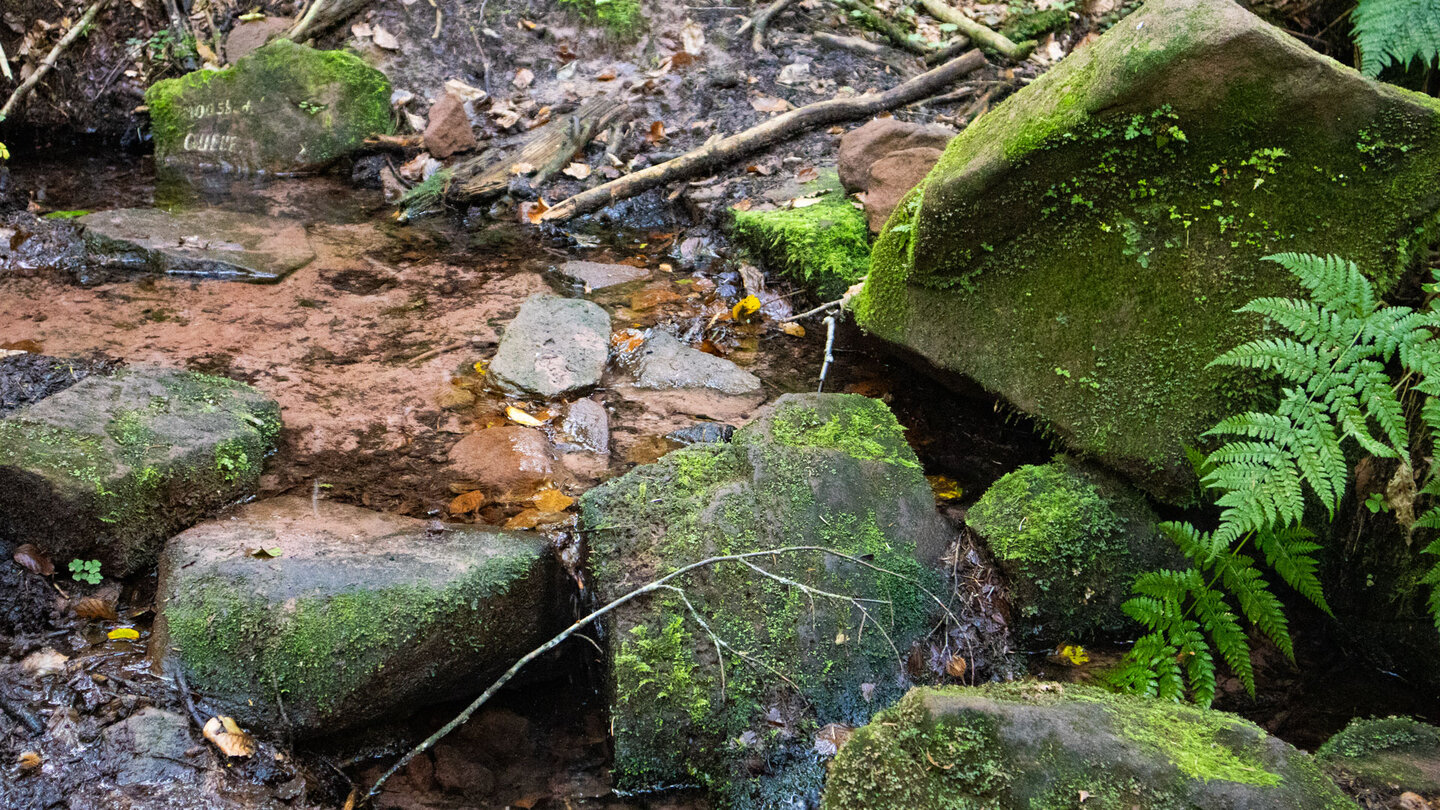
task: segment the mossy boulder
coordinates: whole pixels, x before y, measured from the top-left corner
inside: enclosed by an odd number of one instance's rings
[[[295,496],[247,504],[222,519],[201,524],[171,539],[160,561],[157,619],[150,654],[179,669],[212,706],[251,727],[303,735],[327,734],[433,703],[476,695],[498,674],[558,630],[561,622],[557,569],[543,539],[532,534],[489,530],[472,526],[433,526],[425,521]]]
[[[1440,795],[1440,728],[1405,717],[1355,719],[1316,751],[1316,758],[1328,774],[1353,794],[1368,799],[1386,799],[1407,791],[1429,796]]]
[[[1106,463],[1166,500],[1181,502],[1194,495],[1194,476],[1183,452],[1219,419],[1263,398],[1270,392],[1245,373],[1207,367],[1218,354],[1257,334],[1261,323],[1233,311],[1253,297],[1297,292],[1285,270],[1260,258],[1283,250],[1340,255],[1356,261],[1381,291],[1388,291],[1435,239],[1440,201],[1440,101],[1371,80],[1316,53],[1228,0],[1154,0],[970,125],[952,141],[932,173],[895,211],[875,246],[868,282],[856,305],[857,321],[871,332],[910,349],[940,368],[970,377],[1037,419],[1071,447]]]
[[[778,272],[810,290],[818,298],[825,301],[836,300],[868,272],[870,261],[869,233],[864,212],[856,207],[841,189],[837,175],[832,171],[802,187],[806,195],[817,195],[817,202],[803,207],[768,210],[733,210],[735,238],[766,268]]]
[[[283,174],[315,171],[360,148],[366,136],[391,131],[390,85],[386,77],[350,52],[317,50],[285,40],[277,40],[250,53],[232,66],[218,71],[203,70],[155,83],[146,93],[158,162],[180,168]]]
[[[757,556],[750,562],[781,579],[767,577],[739,562],[718,563],[673,581],[685,594],[661,590],[614,611],[605,624],[611,647],[607,681],[611,701],[617,787],[629,791],[688,784],[709,788],[724,807],[778,807],[817,792],[823,772],[813,753],[813,731],[830,722],[858,724],[903,693],[904,675],[899,661],[926,630],[933,604],[919,586],[934,577],[927,564],[940,555],[950,535],[902,429],[884,404],[861,396],[810,394],[782,396],[767,414],[735,432],[730,443],[691,445],[590,491],[581,500],[596,598],[603,602],[703,558],[798,546],[830,548],[870,564],[812,551]],[[820,595],[815,590],[880,601],[851,603]]]
[[[104,575],[123,575],[152,564],[165,539],[223,506],[254,492],[266,457],[272,451],[281,426],[277,402],[248,385],[218,377],[164,368],[133,366],[106,376],[92,375],[57,394],[16,410],[0,422],[0,535],[15,542],[32,542],[60,562],[76,558],[100,560]]]
[[[983,538],[1010,580],[1017,629],[1048,642],[1084,640],[1130,631],[1135,627],[1119,607],[1130,595],[1135,575],[1167,565],[1175,555],[1173,543],[1156,532],[1156,516],[1140,492],[1100,469],[1061,455],[1047,465],[1026,465],[1006,475],[989,488],[966,514],[967,525]]]
[[[1049,683],[1014,683],[983,686],[917,689],[855,734],[840,751],[831,768],[822,806],[828,810],[1125,810],[1139,807],[1148,810],[1353,810],[1357,807],[1324,776],[1312,758],[1236,715],[1146,698],[1115,695],[1097,688]]]

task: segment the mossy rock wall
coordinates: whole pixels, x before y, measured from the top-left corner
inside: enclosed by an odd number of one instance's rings
[[[267,455],[272,452],[282,424],[276,402],[250,386],[224,378],[155,367],[131,367],[107,376],[92,376],[59,393],[0,419],[0,535],[17,543],[32,542],[62,564],[74,558],[101,560],[104,575],[123,575],[151,565],[165,539],[225,505],[254,492]]]
[[[1440,196],[1440,101],[1366,79],[1307,48],[1228,0],[1151,0],[1139,10],[970,125],[953,141],[932,173],[896,210],[874,247],[870,276],[855,309],[859,323],[873,333],[914,350],[943,369],[967,375],[1038,419],[1073,449],[1096,457],[1164,499],[1181,503],[1193,496],[1194,477],[1182,451],[1221,417],[1264,399],[1270,392],[1245,373],[1206,368],[1213,357],[1256,334],[1262,325],[1233,311],[1253,297],[1297,292],[1284,270],[1260,258],[1282,250],[1341,255],[1356,261],[1382,291],[1389,290],[1435,238]]]
[[[1156,532],[1156,515],[1140,493],[1103,470],[1061,455],[1048,465],[1027,465],[999,479],[967,512],[966,523],[983,538],[1010,580],[1015,626],[1024,634],[1049,643],[1112,637],[1137,629],[1119,606],[1132,595],[1131,586],[1136,575],[1165,566],[1177,557],[1173,543]]]
[[[402,716],[421,706],[479,694],[495,676],[562,627],[557,567],[542,538],[530,533],[502,532],[457,525],[433,531],[427,522],[308,498],[288,497],[248,504],[223,518],[191,528],[168,542],[160,564],[157,619],[150,655],[184,671],[190,685],[214,706],[250,727],[305,736],[329,734],[387,716]]]
[[[343,51],[322,51],[279,39],[249,54],[232,66],[218,71],[203,70],[155,83],[146,93],[158,162],[180,168],[287,174],[319,170],[360,147],[367,136],[391,131],[390,85],[384,74],[365,64],[357,55]]]
[[[765,211],[732,209],[735,238],[767,269],[783,274],[807,289],[822,301],[835,301],[868,272],[870,263],[869,233],[864,211],[856,207],[844,193],[834,172],[828,170],[823,177],[804,186],[805,194],[820,194],[816,203],[803,207]]]
[[[814,731],[828,722],[863,723],[872,712],[899,697],[903,675],[899,660],[925,631],[933,605],[914,583],[932,580],[928,562],[938,558],[950,536],[902,429],[882,402],[853,395],[786,395],[765,416],[736,432],[731,443],[688,446],[586,493],[581,502],[597,601],[602,602],[706,557],[796,546],[819,546],[866,559],[894,575],[821,553],[802,552],[756,557],[754,565],[815,589],[867,599],[868,618],[851,604],[812,595],[731,561],[705,568],[678,581],[696,613],[676,593],[660,591],[616,611],[606,624],[610,645],[609,673],[617,787],[626,791],[695,784],[712,790],[723,807],[778,807],[817,792],[823,772],[812,751]],[[722,683],[715,638],[727,644]]]
[[[855,733],[834,759],[824,797],[824,810],[1202,810],[1353,810],[1358,806],[1344,796],[1308,756],[1235,715],[1144,698],[1114,695],[1096,688],[1048,683],[1018,683],[988,686],[917,689]]]
[[[1353,794],[1378,803],[1407,791],[1430,797],[1440,794],[1440,728],[1406,717],[1356,718],[1316,751],[1316,759],[1335,780]]]

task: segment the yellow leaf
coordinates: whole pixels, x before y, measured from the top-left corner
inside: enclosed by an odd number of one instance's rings
[[[732,310],[732,316],[736,321],[741,321],[745,320],[759,311],[761,304],[758,298],[753,295],[748,295],[736,303]]]
[[[25,771],[33,770],[39,767],[43,761],[41,756],[38,752],[32,751],[25,751],[18,756],[17,763],[20,770]]]
[[[210,741],[225,755],[231,757],[249,757],[255,753],[256,747],[253,738],[241,729],[233,719],[227,716],[209,718],[202,730],[203,736]]]
[[[132,628],[125,628],[121,627],[110,631],[107,635],[110,640],[138,640],[140,636],[139,632]]]
[[[452,500],[448,508],[449,512],[456,515],[469,513],[477,510],[485,503],[485,497],[482,491],[475,490],[460,495]]]
[[[806,333],[804,329],[800,324],[792,322],[781,323],[781,331],[788,335],[799,338],[804,337]]]
[[[543,512],[561,512],[568,508],[574,503],[574,499],[566,495],[557,489],[548,489],[535,496],[533,501],[537,509]]]
[[[942,501],[960,500],[963,496],[963,490],[955,480],[943,475],[932,475],[926,477],[930,484],[936,499]]]
[[[1058,652],[1059,657],[1067,661],[1073,666],[1080,666],[1089,662],[1090,657],[1087,651],[1080,645],[1064,644],[1059,647]]]
[[[472,367],[477,374],[482,376],[488,373],[487,361],[482,360],[474,363]]]
[[[506,408],[506,417],[517,424],[530,427],[537,427],[542,426],[543,422],[521,409],[513,405]]]
[[[837,632],[834,643],[838,645],[846,643],[849,639],[847,635],[842,630]]]

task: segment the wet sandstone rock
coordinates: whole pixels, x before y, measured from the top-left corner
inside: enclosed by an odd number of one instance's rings
[[[597,304],[584,300],[537,294],[526,299],[515,318],[506,327],[495,356],[489,367],[491,376],[503,389],[547,398],[554,398],[598,385],[608,359],[611,316]]]
[[[91,213],[79,218],[89,257],[100,267],[128,273],[144,272],[274,283],[315,258],[304,226],[296,221],[211,209],[197,209],[172,213],[157,209],[128,208]]]

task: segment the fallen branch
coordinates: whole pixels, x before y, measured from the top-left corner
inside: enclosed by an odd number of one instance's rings
[[[301,42],[310,37],[320,34],[361,10],[369,4],[370,0],[316,0],[284,37],[297,42]]]
[[[424,136],[418,134],[400,135],[375,134],[365,138],[363,143],[367,148],[376,149],[404,150],[414,148],[422,148],[424,144]]]
[[[913,55],[901,52],[893,48],[859,37],[846,36],[825,32],[817,32],[812,35],[814,40],[823,46],[845,50],[873,58],[894,69],[907,78],[921,72]]]
[[[920,56],[930,53],[933,47],[921,40],[912,39],[908,34],[885,18],[875,7],[865,0],[833,0],[837,6],[848,11],[864,26],[887,38],[898,48]]]
[[[560,169],[592,140],[598,131],[608,126],[627,110],[627,104],[611,94],[591,100],[570,114],[558,117],[538,130],[517,149],[510,151],[503,159],[496,161],[487,153],[456,164],[445,192],[447,197],[460,200],[470,200],[500,193],[506,189],[512,176],[521,171],[531,172],[531,182],[538,186]]]
[[[817,102],[780,115],[744,131],[699,148],[673,159],[625,176],[580,193],[555,205],[542,215],[542,221],[564,221],[599,209],[669,182],[690,179],[712,173],[716,168],[813,128],[871,116],[935,94],[959,79],[986,64],[985,57],[976,50],[881,93]]]
[[[4,106],[0,108],[0,120],[5,119],[12,111],[54,66],[65,49],[86,32],[102,8],[108,4],[109,0],[98,0],[87,9],[79,20],[56,44],[30,77],[20,84],[10,96]]]
[[[995,51],[1016,62],[1025,59],[1033,50],[1036,44],[1033,40],[1018,44],[1003,35],[972,19],[959,10],[946,4],[945,0],[920,0],[921,5],[927,13],[943,22],[953,24],[979,47]]]
[[[751,563],[753,559],[803,552],[823,553],[911,583],[938,605],[946,615],[958,625],[959,621],[946,603],[914,578],[884,568],[859,557],[848,555],[823,546],[792,546],[767,550],[711,557],[689,564],[620,596],[578,620],[545,643],[528,653],[516,662],[458,715],[409,751],[380,776],[365,795],[365,801],[373,800],[387,780],[468,720],[526,665],[553,649],[585,627],[616,609],[644,595],[662,590],[677,591],[670,582],[691,572],[723,562],[736,562],[746,565],[772,579],[784,579]],[[789,580],[784,580],[811,592],[831,596],[855,604],[855,597],[819,592]],[[711,633],[711,637],[718,647],[728,646]],[[702,627],[708,631],[710,627],[702,622]]]
[[[2,44],[0,44],[0,74],[8,81],[13,81],[14,77],[9,64],[8,58],[5,52]]]
[[[769,22],[787,8],[794,0],[776,0],[756,13],[737,31],[737,35],[742,34],[748,30],[752,30],[752,50],[757,53],[765,52],[765,35]]]

